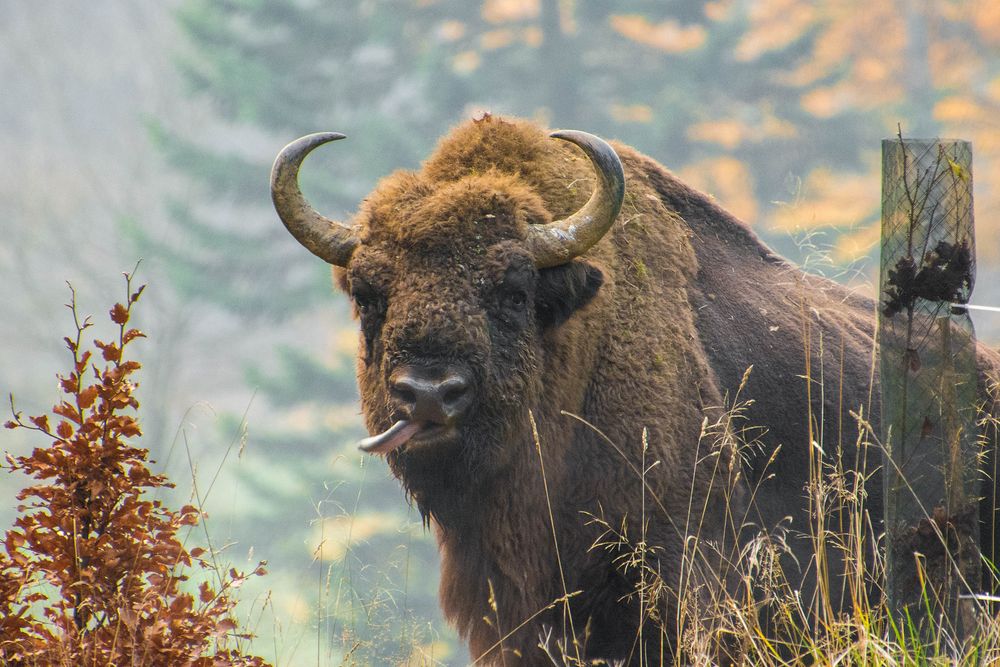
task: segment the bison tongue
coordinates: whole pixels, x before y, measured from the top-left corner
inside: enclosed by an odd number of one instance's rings
[[[361,440],[358,445],[359,449],[367,453],[380,454],[386,454],[396,449],[405,443],[422,428],[420,422],[413,422],[404,419],[398,421],[387,430],[382,433]]]

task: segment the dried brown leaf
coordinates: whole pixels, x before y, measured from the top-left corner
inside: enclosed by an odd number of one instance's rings
[[[59,437],[64,439],[69,439],[73,433],[73,429],[69,422],[63,420],[57,425],[56,432]]]
[[[53,407],[52,412],[68,419],[79,425],[82,421],[79,413],[75,407],[64,401]]]
[[[146,336],[144,333],[137,329],[128,329],[123,335],[123,344],[126,344],[137,338],[145,338]]]
[[[95,401],[98,395],[98,387],[95,385],[91,385],[79,392],[78,397],[78,405],[84,409],[91,407]]]
[[[23,664],[132,664],[134,655],[143,655],[142,664],[267,665],[263,660],[220,646],[220,642],[243,637],[231,615],[234,602],[225,594],[247,578],[235,570],[223,575],[216,590],[205,583],[199,587],[199,607],[191,594],[182,592],[182,583],[191,580],[192,555],[198,559],[206,550],[197,547],[188,552],[177,535],[183,526],[197,524],[202,514],[191,504],[173,512],[160,501],[145,499],[149,490],[173,486],[164,475],[154,475],[147,466],[148,452],[126,440],[141,435],[133,393],[137,385],[127,377],[141,367],[137,362],[122,358],[124,345],[144,335],[135,328],[121,332],[121,344],[93,341],[108,364],[90,366],[97,382],[84,388],[80,385],[93,355],[79,344],[80,333],[90,325],[88,318],[80,322],[72,302],[77,337],[64,339],[73,356],[71,373],[59,380],[67,399],[54,406],[49,415],[28,418],[32,425],[49,433],[51,415],[62,417],[50,442],[24,457],[5,456],[10,467],[28,473],[37,484],[17,491],[16,528],[4,534],[2,547],[10,556],[0,569],[0,663],[19,652],[31,658]],[[130,316],[129,308],[118,303],[110,310],[111,319],[124,327]],[[32,644],[14,645],[7,640],[13,631],[31,637]],[[11,429],[24,425],[18,413],[5,425]],[[211,565],[197,560],[195,569],[207,575]],[[136,302],[143,288],[129,295],[129,304]],[[16,605],[3,603],[18,594]],[[104,643],[114,631],[114,643]],[[80,623],[90,630],[79,634]],[[262,563],[253,574],[263,574]]]
[[[129,311],[123,304],[117,303],[110,311],[109,313],[111,320],[117,324],[123,325],[129,320]]]

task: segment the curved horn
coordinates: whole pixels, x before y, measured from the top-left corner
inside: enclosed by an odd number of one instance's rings
[[[271,196],[276,211],[289,232],[308,250],[330,264],[345,267],[359,242],[352,228],[323,216],[313,209],[300,190],[298,183],[299,167],[307,155],[317,147],[326,143],[345,138],[344,134],[329,132],[306,135],[292,142],[283,148],[276,158],[271,171]]]
[[[595,191],[583,207],[567,218],[544,225],[530,225],[526,242],[538,268],[546,268],[566,263],[585,252],[599,241],[611,227],[622,205],[625,187],[623,167],[613,148],[603,140],[586,132],[571,130],[552,132],[551,137],[567,141],[580,147],[591,161],[598,177]]]

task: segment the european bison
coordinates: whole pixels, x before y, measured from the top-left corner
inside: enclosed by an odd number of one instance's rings
[[[829,281],[804,274],[768,249],[746,226],[645,155],[578,131],[547,133],[532,123],[487,116],[454,129],[418,172],[397,172],[380,183],[348,225],[324,218],[309,205],[297,186],[298,167],[311,150],[343,135],[324,133],[300,138],[280,152],[271,175],[275,210],[296,240],[335,268],[337,282],[353,301],[362,331],[357,375],[368,430],[363,449],[383,455],[436,534],[442,557],[440,598],[445,614],[468,642],[473,656],[492,662],[540,664],[539,634],[549,632],[582,656],[658,664],[662,646],[654,626],[673,627],[681,595],[726,585],[723,558],[745,521],[771,528],[789,516],[793,530],[807,531],[810,505],[804,496],[811,439],[854,460],[857,427],[847,411],[860,409],[877,420],[872,381],[874,305]],[[719,410],[751,365],[746,423],[765,429],[737,466]],[[810,544],[803,538],[792,546],[803,568],[810,564]],[[881,484],[871,485],[872,501],[879,507]],[[660,596],[650,592],[650,580],[664,584]],[[644,646],[638,642],[640,622],[647,622]]]

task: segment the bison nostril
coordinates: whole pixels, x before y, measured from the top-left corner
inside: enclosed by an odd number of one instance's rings
[[[443,404],[447,407],[456,406],[464,401],[468,393],[468,383],[464,378],[452,376],[442,382],[440,388]]]
[[[417,403],[417,396],[415,388],[406,378],[402,379],[393,381],[390,386],[390,392],[392,397],[404,405],[411,408]]]
[[[453,371],[447,372],[442,376],[436,373],[428,374],[419,369],[403,368],[393,373],[390,382],[390,394],[399,407],[405,411],[409,419],[435,423],[451,423],[461,415],[471,403],[470,383],[464,376]]]

